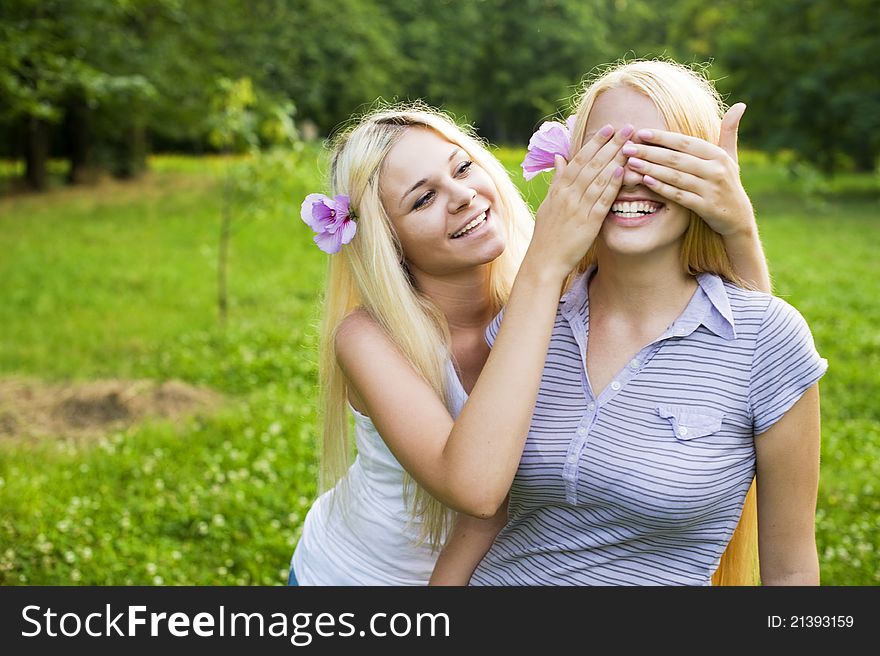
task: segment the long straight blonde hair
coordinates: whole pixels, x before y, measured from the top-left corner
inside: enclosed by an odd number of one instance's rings
[[[620,87],[628,87],[643,94],[653,102],[663,117],[669,130],[700,138],[714,144],[718,143],[725,106],[714,86],[704,75],[674,62],[659,60],[637,60],[613,65],[587,81],[577,103],[577,117],[572,134],[572,152],[576,152],[584,143],[588,117],[595,101],[603,92]],[[758,581],[757,510],[755,485],[753,481],[747,494],[739,523],[712,579],[714,585],[755,585]],[[741,287],[750,287],[734,270],[720,235],[714,231],[694,212],[690,212],[690,220],[681,249],[681,266],[690,275],[706,272],[714,273]],[[596,263],[598,249],[595,243],[568,279],[567,288],[575,277]]]
[[[505,251],[489,265],[489,292],[495,313],[507,302],[514,279],[531,237],[534,217],[504,168],[468,127],[460,127],[449,116],[419,103],[380,108],[365,115],[336,137],[332,148],[330,182],[332,194],[347,194],[357,217],[357,234],[338,254],[329,258],[321,333],[319,368],[322,398],[323,440],[320,488],[327,489],[338,483],[351,461],[352,443],[346,409],[347,399],[346,382],[335,355],[335,332],[341,321],[356,308],[365,309],[448,407],[447,370],[450,354],[450,336],[446,318],[432,301],[416,287],[405,266],[406,258],[380,197],[380,179],[387,154],[408,129],[426,127],[462,149],[474,163],[487,172],[498,191],[499,206],[496,213],[505,224],[507,239]],[[404,492],[414,517],[421,520],[421,538],[437,549],[448,529],[452,513],[406,475]]]

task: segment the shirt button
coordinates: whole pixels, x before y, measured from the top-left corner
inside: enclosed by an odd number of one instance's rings
[[[574,456],[573,454],[568,456],[568,462],[570,463],[574,463],[576,460],[577,459],[575,455]]]
[[[637,360],[633,360],[629,363],[629,367],[633,370],[635,370],[639,367],[639,363]]]
[[[579,436],[584,436],[587,434],[587,430],[585,428],[581,427],[582,428],[579,428],[577,432]]]
[[[688,431],[687,427],[681,426],[683,427],[679,427],[678,432],[679,435],[683,437],[687,435]]]
[[[594,402],[590,402],[588,405],[588,410],[592,412],[593,411],[596,409],[596,405]]]
[[[616,391],[620,389],[621,387],[620,383],[617,381],[613,381],[611,384],[611,388]]]

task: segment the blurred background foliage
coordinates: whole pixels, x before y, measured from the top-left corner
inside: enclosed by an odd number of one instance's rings
[[[880,14],[875,0],[718,0],[708,3],[697,0],[470,0],[7,0],[0,5],[0,157],[21,161],[24,185],[32,189],[46,188],[51,157],[68,159],[68,182],[89,182],[102,170],[124,178],[143,172],[149,152],[205,153],[229,148],[217,144],[217,95],[233,83],[248,85],[254,120],[268,127],[253,132],[264,146],[277,140],[271,127],[282,116],[295,121],[307,137],[324,135],[376,99],[424,99],[476,124],[483,136],[498,144],[522,144],[542,119],[566,109],[586,72],[622,57],[667,56],[686,63],[710,63],[710,74],[730,102],[742,100],[751,106],[742,128],[745,141],[772,152],[783,150],[829,174],[845,170],[873,171],[880,149],[880,84],[875,55],[880,45]]]

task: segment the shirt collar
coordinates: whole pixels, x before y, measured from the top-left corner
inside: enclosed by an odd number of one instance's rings
[[[703,294],[709,303],[704,304],[700,323],[720,337],[729,341],[737,338],[735,323],[724,281],[718,275],[710,273],[701,273],[696,276],[699,287],[697,291]]]
[[[719,276],[711,273],[701,273],[696,276],[698,287],[687,307],[671,326],[670,334],[676,336],[687,336],[702,325],[723,339],[732,340],[737,337],[733,316],[724,282]],[[586,271],[575,278],[567,292],[561,297],[562,313],[569,321],[578,314],[585,323],[589,319],[588,283],[597,268],[593,265]]]

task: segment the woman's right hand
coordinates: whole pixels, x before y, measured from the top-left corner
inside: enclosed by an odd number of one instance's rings
[[[621,154],[621,150],[633,133],[632,125],[625,125],[615,133],[612,125],[606,125],[593,136],[567,165],[561,157],[556,156],[556,172],[546,197],[537,211],[535,230],[526,260],[531,256],[533,263],[565,278],[578,263],[593,243],[620,189],[627,157]]]

